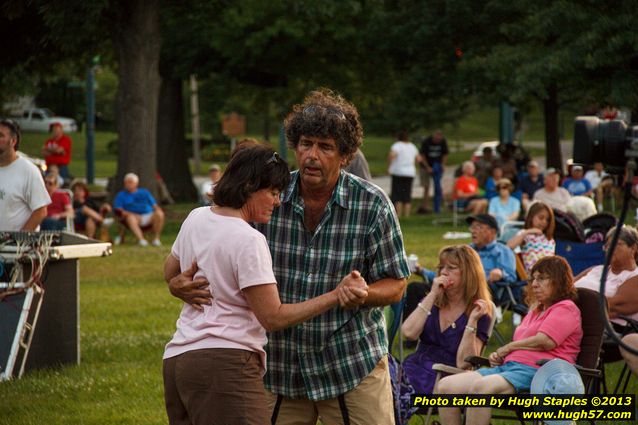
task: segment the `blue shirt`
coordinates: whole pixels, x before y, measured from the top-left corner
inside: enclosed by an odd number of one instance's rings
[[[519,200],[513,196],[510,196],[508,199],[506,204],[502,204],[500,197],[496,197],[492,198],[489,202],[488,213],[496,218],[499,226],[500,227],[507,221],[509,220],[509,216],[515,212],[519,212],[521,204]]]
[[[131,193],[125,190],[119,191],[115,198],[113,208],[120,208],[126,211],[142,215],[153,212],[153,207],[156,203],[156,201],[149,191],[143,188],[138,188],[135,192]]]
[[[485,272],[486,278],[489,283],[489,274],[492,270],[497,268],[501,269],[503,273],[503,277],[502,281],[507,282],[514,282],[517,280],[516,269],[516,262],[513,251],[507,245],[494,241],[479,250],[474,243],[470,244],[471,247],[476,250],[480,258]]]
[[[569,194],[573,196],[579,196],[584,194],[592,190],[591,185],[589,181],[583,178],[579,179],[574,179],[568,176],[563,183],[563,187],[568,190]]]
[[[543,176],[544,175],[540,174],[537,179],[535,183],[528,174],[524,176],[519,179],[519,184],[518,189],[523,193],[528,195],[529,199],[533,199],[533,194],[544,186],[544,181]]]

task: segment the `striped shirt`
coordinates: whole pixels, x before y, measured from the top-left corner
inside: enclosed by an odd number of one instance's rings
[[[307,230],[304,224],[304,201],[299,193],[299,172],[293,172],[290,187],[284,192],[281,205],[274,213],[270,223],[255,225],[267,238],[273,259],[273,266],[282,303],[296,303],[304,301],[334,289],[347,274],[356,268],[369,284],[385,278],[401,279],[410,275],[398,220],[387,196],[380,188],[364,180],[342,171],[322,217],[314,232]],[[378,362],[388,352],[383,309],[379,307],[364,307],[348,310],[337,307],[306,322],[280,331],[269,333],[267,372],[264,385],[273,393],[291,398],[305,398],[316,401],[334,398],[356,387],[374,368]]]

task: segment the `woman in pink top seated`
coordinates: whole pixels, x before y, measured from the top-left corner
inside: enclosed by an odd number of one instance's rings
[[[344,298],[363,303],[367,295],[367,284],[355,270],[344,279],[336,290],[296,304],[282,304],[278,295],[269,248],[265,237],[248,223],[268,223],[274,210],[280,203],[279,194],[289,183],[290,175],[286,163],[271,149],[258,144],[237,147],[225,172],[215,188],[213,199],[214,205],[193,210],[183,224],[165,264],[165,277],[168,281],[182,270],[190,269],[195,279],[206,278],[213,296],[211,304],[199,309],[184,303],[173,337],[165,348],[163,367],[165,402],[170,424],[264,424],[270,422],[262,378],[265,372],[266,354],[263,348],[267,341],[266,333],[299,323],[338,306]]]
[[[510,394],[523,390],[529,390],[533,376],[539,367],[537,360],[560,358],[574,364],[580,349],[580,345],[583,334],[581,324],[581,314],[575,303],[576,291],[570,266],[561,256],[550,256],[540,259],[531,270],[531,291],[528,292],[530,311],[515,331],[513,341],[499,348],[488,356],[492,367],[446,377],[441,380],[435,388],[435,394]],[[471,408],[466,413],[467,424],[489,424],[491,416],[491,408]],[[440,408],[441,422],[446,425],[462,423],[459,408]]]

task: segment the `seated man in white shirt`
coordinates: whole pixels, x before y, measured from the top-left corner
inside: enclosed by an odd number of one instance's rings
[[[553,209],[565,212],[567,204],[571,198],[571,196],[565,188],[559,186],[560,175],[555,168],[548,168],[544,174],[544,187],[538,190],[534,193],[533,200],[542,201]]]

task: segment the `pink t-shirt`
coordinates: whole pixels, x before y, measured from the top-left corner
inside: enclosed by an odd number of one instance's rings
[[[265,331],[250,308],[241,290],[250,286],[275,283],[270,252],[265,237],[242,219],[222,216],[212,212],[210,207],[201,207],[192,211],[182,225],[172,249],[172,254],[180,263],[181,270],[187,270],[195,260],[199,269],[194,278],[204,277],[208,280],[213,297],[211,306],[205,305],[203,313],[185,303],[176,324],[177,329],[170,342],[165,346],[164,360],[191,350],[214,348],[232,348],[257,352],[261,355],[262,372],[265,373],[266,355],[263,348],[267,341]]]
[[[547,351],[516,350],[507,355],[504,360],[505,362],[514,361],[538,368],[537,361],[543,359],[552,359],[559,358],[574,364],[579,353],[581,340],[583,335],[580,311],[572,300],[564,300],[556,303],[544,311],[531,310],[523,319],[521,323],[514,332],[513,340],[515,341],[534,336],[540,331],[548,336],[557,344],[554,349]]]

